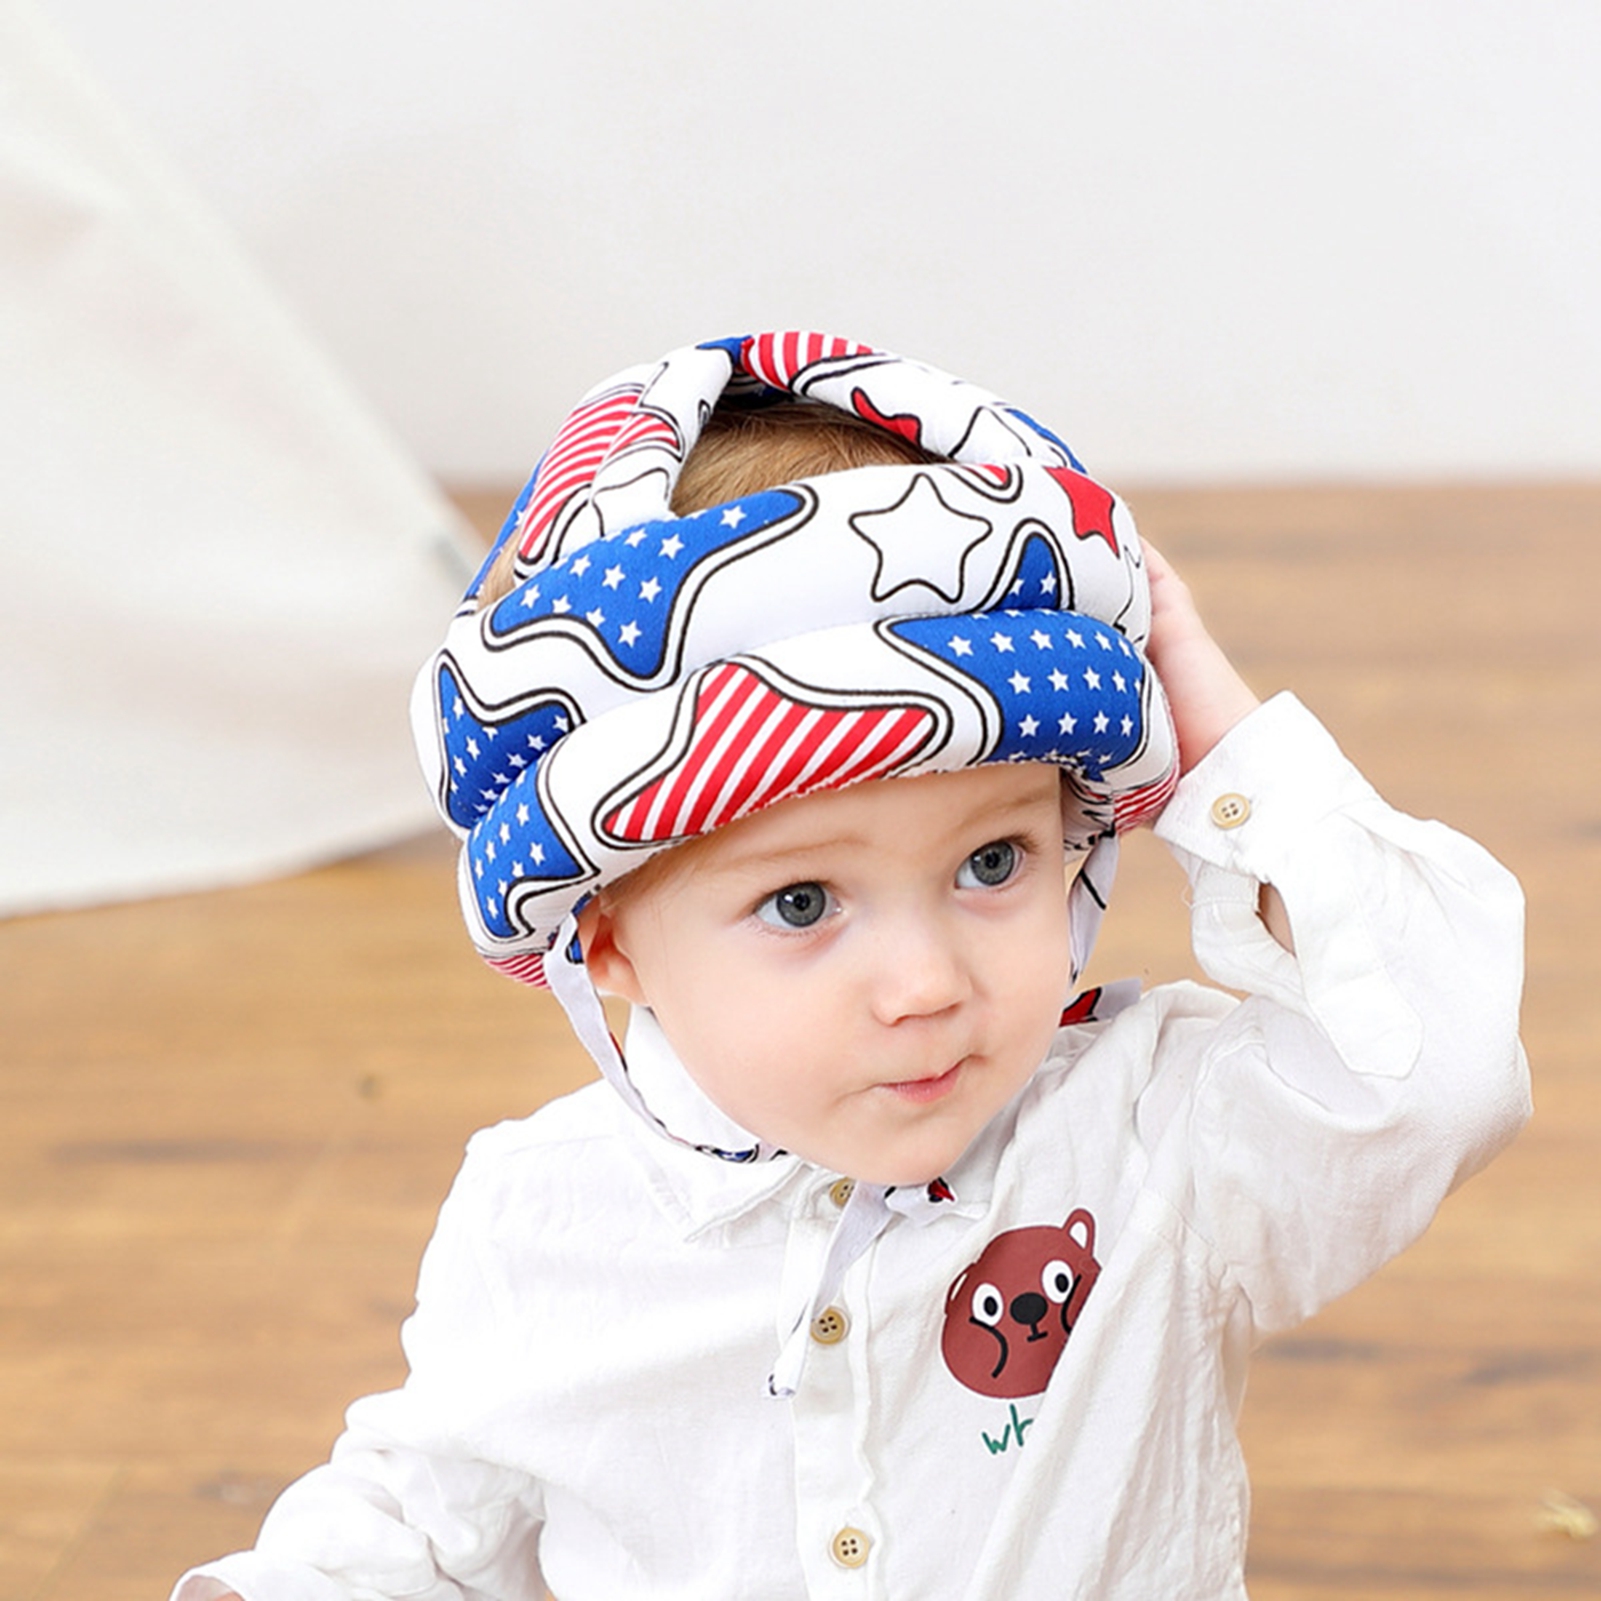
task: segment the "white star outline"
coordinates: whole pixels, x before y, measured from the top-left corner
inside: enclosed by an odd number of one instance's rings
[[[879,510],[855,513],[848,518],[850,528],[874,551],[877,561],[870,596],[878,603],[909,587],[929,588],[948,603],[956,603],[963,593],[965,564],[972,552],[992,534],[995,525],[987,518],[960,511],[944,499],[930,474],[919,473],[899,500]]]

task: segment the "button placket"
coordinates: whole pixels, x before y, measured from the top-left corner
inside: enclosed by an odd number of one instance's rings
[[[847,1271],[836,1300],[824,1307],[806,1326],[811,1355],[795,1396],[786,1402],[792,1420],[798,1535],[808,1594],[820,1601],[867,1601],[879,1595],[877,1545],[881,1535],[871,1502],[872,1476],[863,1452],[864,1410],[870,1402],[864,1364],[872,1248]],[[818,1186],[811,1202],[791,1223],[797,1231],[831,1233],[850,1194],[849,1179]]]

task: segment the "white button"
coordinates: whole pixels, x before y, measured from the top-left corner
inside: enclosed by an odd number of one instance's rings
[[[1219,796],[1213,803],[1211,809],[1212,822],[1221,829],[1230,830],[1237,828],[1247,821],[1251,814],[1251,804],[1245,796],[1232,792]]]
[[[858,1529],[848,1526],[839,1530],[832,1539],[830,1548],[832,1557],[840,1566],[851,1569],[860,1568],[866,1563],[872,1543],[868,1535]]]
[[[840,1308],[831,1306],[825,1309],[814,1318],[810,1328],[811,1338],[817,1343],[824,1345],[834,1345],[843,1340],[849,1331],[850,1324],[847,1314]]]
[[[856,1180],[849,1178],[840,1178],[831,1185],[828,1193],[829,1197],[836,1207],[842,1208],[846,1205],[854,1191]]]

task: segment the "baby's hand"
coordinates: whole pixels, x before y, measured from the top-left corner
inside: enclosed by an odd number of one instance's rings
[[[1234,725],[1260,703],[1207,631],[1196,610],[1188,588],[1158,551],[1147,542],[1144,546],[1152,599],[1152,626],[1146,653],[1167,694],[1178,740],[1181,773],[1192,769]]]
[[[1144,549],[1151,587],[1153,618],[1146,654],[1167,692],[1179,745],[1181,773],[1192,769],[1234,725],[1260,704],[1201,622],[1188,588],[1157,550],[1146,542]],[[1267,928],[1280,945],[1293,954],[1295,945],[1287,912],[1277,890],[1265,883],[1260,892],[1259,911]]]

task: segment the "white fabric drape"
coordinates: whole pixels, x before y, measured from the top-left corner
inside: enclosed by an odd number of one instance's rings
[[[432,646],[468,575],[468,547],[455,513],[373,419],[196,199],[116,112],[27,0],[0,0],[0,618],[0,914],[53,908],[237,882],[371,847],[432,824],[433,812],[411,755],[405,708],[412,674]]]

